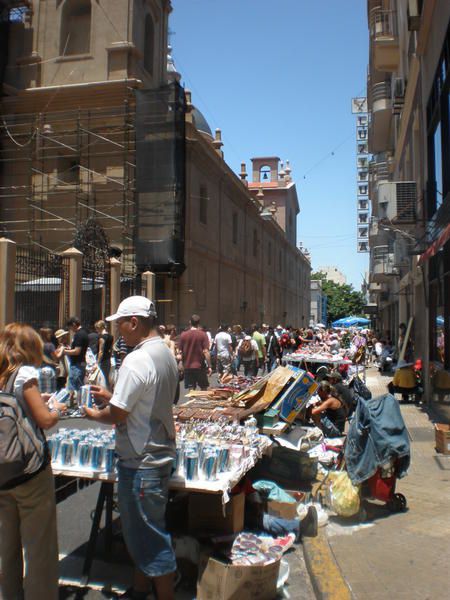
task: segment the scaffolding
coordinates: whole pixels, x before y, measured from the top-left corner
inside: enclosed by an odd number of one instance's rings
[[[124,262],[133,261],[134,252],[133,229],[135,181],[135,113],[133,95],[129,94],[120,106],[96,109],[9,115],[2,115],[0,126],[0,209],[3,234],[23,246],[38,246],[57,253],[72,245],[82,224],[93,219],[101,225],[108,234],[110,245],[121,250]]]

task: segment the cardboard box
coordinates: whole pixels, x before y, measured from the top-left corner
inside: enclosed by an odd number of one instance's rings
[[[280,564],[280,560],[265,566],[237,566],[225,563],[210,557],[204,557],[201,561],[199,567],[199,576],[197,584],[197,600],[273,600],[276,596],[276,590]]]
[[[446,424],[441,424],[437,423],[435,426],[435,436],[436,450],[441,453],[448,455],[450,455],[450,425]]]
[[[267,502],[267,510],[268,514],[273,516],[290,520],[291,519],[297,519],[297,509],[298,503],[304,498],[304,494],[301,492],[286,490],[286,494],[287,493],[295,499],[295,503],[285,503],[271,500]]]
[[[227,534],[238,533],[242,531],[244,524],[245,493],[242,493],[231,496],[229,501],[224,506],[222,503],[222,494],[192,493],[189,497],[188,520],[189,531],[193,533],[219,534]]]

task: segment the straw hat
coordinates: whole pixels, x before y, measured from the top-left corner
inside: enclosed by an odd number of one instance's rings
[[[57,339],[59,339],[68,334],[69,332],[63,329],[59,329],[57,330],[56,330],[55,334],[54,334]]]

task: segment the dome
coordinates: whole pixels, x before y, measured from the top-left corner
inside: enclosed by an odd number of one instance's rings
[[[212,138],[214,137],[212,133],[211,129],[207,121],[201,111],[196,108],[194,108],[192,112],[193,122],[195,126],[198,131],[211,137]]]

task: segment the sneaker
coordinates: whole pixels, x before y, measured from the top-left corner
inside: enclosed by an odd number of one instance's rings
[[[316,508],[314,506],[310,506],[306,515],[300,522],[300,531],[301,537],[316,537],[318,534],[318,516]]]

